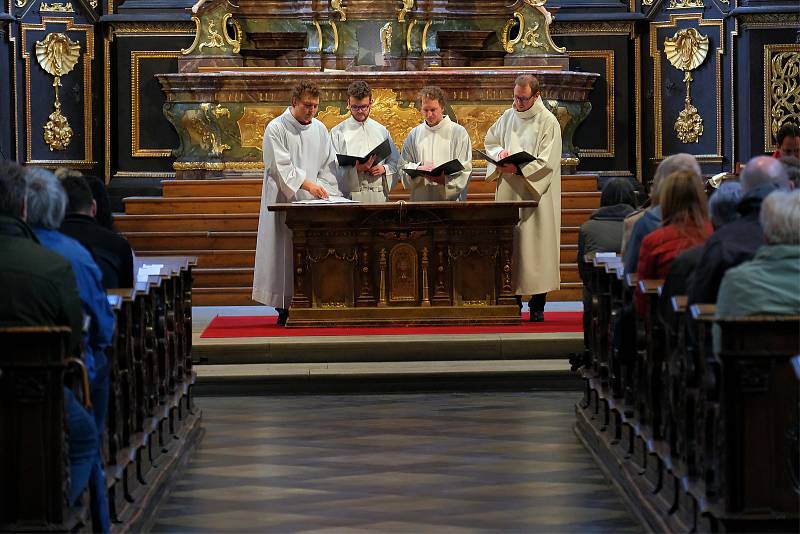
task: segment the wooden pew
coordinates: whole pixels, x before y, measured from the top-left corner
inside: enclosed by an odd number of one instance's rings
[[[577,434],[618,483],[633,507],[639,510],[650,529],[661,531],[763,531],[796,532],[800,529],[800,397],[800,356],[795,367],[791,362],[800,349],[800,317],[759,317],[716,319],[714,305],[687,306],[686,296],[671,298],[672,312],[664,319],[660,314],[660,281],[636,280],[635,275],[625,275],[611,263],[594,266],[593,280],[609,282],[608,298],[594,299],[587,362],[582,371],[587,385],[583,400],[576,405]],[[633,290],[637,285],[647,298],[646,314],[637,318],[636,332],[622,332],[637,339],[634,358],[599,344],[609,323],[611,347],[616,347],[613,325],[621,309],[632,304]],[[711,341],[713,329],[720,331],[721,346],[715,353]],[[607,357],[608,380],[603,376]]]
[[[67,502],[69,483],[69,465],[65,430],[64,379],[70,328],[53,326],[0,327],[0,450],[0,531],[81,530],[90,524],[87,504],[70,509]]]

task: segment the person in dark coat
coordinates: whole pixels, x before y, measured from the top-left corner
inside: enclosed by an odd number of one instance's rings
[[[102,226],[95,218],[97,211],[97,204],[93,197],[89,186],[83,177],[71,174],[60,180],[68,196],[67,213],[60,228],[61,232],[75,239],[88,248],[103,273],[103,284],[106,289],[134,287],[133,261],[133,252],[127,241],[117,233]]]
[[[592,298],[591,276],[593,267],[584,260],[586,254],[593,252],[620,252],[623,232],[623,220],[635,210],[635,190],[630,181],[622,178],[616,178],[608,181],[602,191],[600,206],[580,228],[577,255],[577,261],[581,278],[583,282],[583,320],[585,341],[590,327]]]
[[[79,352],[82,335],[82,318],[81,303],[74,273],[67,259],[40,246],[34,233],[25,221],[27,213],[25,169],[14,163],[0,161],[0,258],[0,288],[0,326],[69,326],[72,332],[69,349],[72,354]],[[94,418],[80,404],[71,390],[64,388],[64,403],[66,425],[68,430],[70,470],[70,484],[67,497],[70,505],[74,505],[88,485],[90,474],[99,456],[99,445]]]
[[[790,183],[784,165],[777,160],[767,156],[758,156],[748,162],[740,177],[743,192],[743,196],[737,207],[739,218],[721,227],[705,243],[702,256],[695,271],[694,279],[688,293],[688,303],[716,303],[718,290],[723,276],[728,269],[752,258],[757,250],[763,243],[763,233],[759,220],[761,202],[769,194],[777,189],[790,190]]]

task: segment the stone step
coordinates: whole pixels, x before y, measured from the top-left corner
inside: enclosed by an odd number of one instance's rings
[[[232,250],[255,249],[257,232],[253,231],[225,232],[128,232],[124,234],[135,251],[140,249],[153,251],[170,249],[175,250],[206,249],[211,250]]]
[[[236,179],[204,180],[162,180],[163,196],[168,198],[185,197],[234,196],[262,196],[262,178],[238,178]],[[561,175],[562,192],[596,192],[598,185],[598,176],[593,174],[579,174],[577,175]],[[469,193],[495,192],[496,181],[486,182],[482,176],[474,176],[470,182]],[[399,193],[403,191],[402,184],[397,184],[392,193]]]
[[[247,197],[195,197],[175,198],[153,197],[130,197],[123,199],[126,214],[220,214],[259,214],[261,196],[249,196]]]
[[[255,249],[237,250],[210,250],[206,249],[178,250],[171,248],[164,250],[137,250],[136,254],[141,256],[176,255],[184,255],[195,256],[197,259],[197,268],[253,268],[255,261]]]
[[[204,214],[197,213],[193,214],[160,214],[138,215],[114,214],[114,224],[119,232],[153,232],[188,231],[257,231],[259,214]]]

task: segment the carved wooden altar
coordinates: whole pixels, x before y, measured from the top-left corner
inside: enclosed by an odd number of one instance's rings
[[[287,326],[337,326],[411,324],[514,324],[521,320],[512,282],[513,230],[519,220],[519,208],[537,206],[535,201],[510,202],[401,202],[386,204],[340,204],[322,205],[278,204],[270,206],[270,211],[286,211],[286,224],[293,232],[294,292]]]

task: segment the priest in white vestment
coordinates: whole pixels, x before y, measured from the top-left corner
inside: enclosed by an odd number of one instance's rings
[[[327,128],[315,118],[319,103],[319,89],[310,83],[302,82],[293,90],[292,105],[281,115],[269,122],[265,130],[263,142],[263,155],[265,170],[257,238],[252,300],[275,307],[279,315],[279,324],[285,324],[293,292],[293,253],[292,234],[285,224],[285,212],[270,212],[267,207],[272,204],[342,195],[337,184],[335,155]]]
[[[356,156],[364,156],[388,138],[392,154],[382,162],[373,158],[364,163],[358,163],[353,166],[339,166],[339,185],[343,193],[354,200],[367,203],[386,202],[390,191],[396,182],[399,153],[387,129],[382,125],[369,117],[372,101],[372,91],[365,81],[354,81],[348,88],[348,107],[352,115],[331,130],[332,143],[337,154]]]
[[[458,159],[465,168],[459,173],[447,176],[413,178],[402,172],[402,182],[405,188],[410,190],[410,201],[421,201],[464,200],[472,166],[472,146],[470,138],[465,128],[449,119],[444,113],[446,102],[444,92],[437,86],[424,87],[420,92],[421,110],[424,121],[411,130],[403,145],[401,156],[402,168],[426,170],[431,170],[454,159]]]
[[[520,209],[520,221],[514,235],[513,280],[517,296],[532,295],[529,305],[531,310],[530,321],[543,321],[546,293],[560,288],[561,169],[561,156],[562,142],[560,125],[557,119],[545,106],[541,98],[538,80],[532,75],[521,75],[515,81],[513,107],[505,111],[486,133],[485,150],[495,161],[524,150],[537,158],[518,169],[513,165],[496,166],[491,163],[487,164],[487,180],[497,180],[496,201],[525,200],[538,200],[538,208]]]

